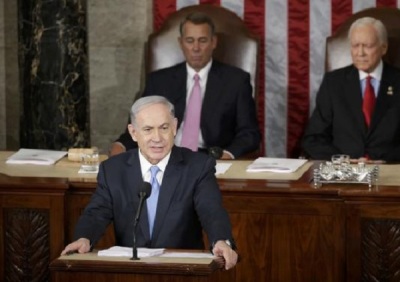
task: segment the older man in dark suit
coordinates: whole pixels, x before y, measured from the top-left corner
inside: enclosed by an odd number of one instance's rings
[[[198,74],[201,93],[201,109],[199,129],[200,133],[196,141],[196,150],[205,151],[212,147],[217,147],[223,149],[222,159],[232,159],[257,150],[260,145],[260,136],[250,81],[250,75],[242,70],[222,63],[212,59],[212,54],[217,44],[214,25],[209,17],[201,13],[195,13],[189,15],[181,24],[179,42],[186,59],[183,63],[151,73],[146,80],[146,86],[143,96],[154,95],[164,96],[174,104],[178,121],[178,132],[175,144],[179,146],[186,146],[182,140],[185,134],[183,125],[187,122],[188,116],[190,99],[195,83],[192,76]],[[111,147],[110,154],[113,155],[136,147],[127,130]]]
[[[159,96],[142,97],[133,104],[131,111],[132,122],[129,126],[129,131],[132,137],[138,144],[139,148],[117,155],[101,163],[98,176],[98,186],[91,200],[77,224],[74,237],[77,240],[66,246],[62,254],[72,251],[83,253],[88,252],[101,237],[109,223],[113,222],[117,246],[132,246],[135,212],[139,204],[139,193],[144,181],[153,183],[150,197],[146,201],[138,226],[136,240],[138,247],[163,248],[204,249],[202,230],[203,227],[210,241],[213,254],[224,257],[227,270],[235,265],[238,259],[232,235],[229,217],[222,205],[222,199],[215,175],[215,159],[207,155],[174,146],[174,140],[177,130],[177,120],[174,116],[174,107],[166,98]]]
[[[333,154],[348,154],[351,158],[375,161],[400,161],[400,70],[382,62],[382,56],[387,52],[387,32],[381,21],[368,17],[359,19],[352,24],[349,31],[349,39],[353,64],[349,66],[325,74],[322,84],[317,94],[316,107],[311,117],[303,138],[302,143],[305,154],[314,159],[330,159]]]

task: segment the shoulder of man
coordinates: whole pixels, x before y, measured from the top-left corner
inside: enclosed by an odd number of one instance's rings
[[[243,75],[248,75],[250,74],[246,71],[238,67],[228,64],[222,62],[217,60],[213,59],[212,69],[219,70],[217,71],[224,72],[229,72],[232,76],[232,74]]]
[[[354,65],[350,65],[330,71],[325,73],[325,77],[329,79],[339,80],[343,80],[346,77],[354,72],[358,72],[357,68],[354,67]]]
[[[139,158],[138,153],[138,148],[135,148],[113,156],[111,156],[106,160],[102,162],[103,166],[108,167],[115,167],[121,165],[131,165]]]
[[[153,71],[148,74],[151,76],[156,76],[170,74],[174,73],[178,71],[186,71],[186,67],[185,62],[181,62],[181,63],[171,66]]]
[[[209,163],[214,166],[215,166],[216,162],[214,158],[206,154],[197,152],[194,152],[189,149],[183,147],[173,146],[170,161],[175,162],[181,162],[187,164],[199,165],[203,165],[205,163]]]
[[[391,72],[396,73],[396,75],[399,75],[400,73],[400,68],[394,65],[384,62],[383,65],[384,66],[384,70],[387,70]]]

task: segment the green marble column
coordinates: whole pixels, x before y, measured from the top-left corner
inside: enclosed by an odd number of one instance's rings
[[[27,148],[38,148],[62,150],[71,147],[86,147],[90,145],[88,73],[86,18],[86,0],[18,0],[19,61],[21,100],[20,146]]]

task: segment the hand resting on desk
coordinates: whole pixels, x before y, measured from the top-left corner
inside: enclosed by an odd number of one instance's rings
[[[81,238],[67,245],[63,251],[62,251],[61,255],[66,255],[74,252],[81,253],[86,253],[90,251],[91,245],[90,247],[90,242],[88,239],[84,238]]]
[[[238,255],[225,241],[221,240],[216,242],[213,249],[212,248],[212,252],[215,256],[222,257],[223,257],[225,261],[225,269],[227,270],[234,267],[236,264],[238,259]]]

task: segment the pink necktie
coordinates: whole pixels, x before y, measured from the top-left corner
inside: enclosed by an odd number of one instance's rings
[[[373,87],[372,88],[371,80],[371,76],[368,75],[366,79],[366,83],[364,92],[363,105],[363,111],[366,123],[369,128],[375,104],[375,100],[376,100]]]
[[[200,119],[202,102],[201,91],[199,80],[200,79],[198,74],[194,74],[194,83],[187,107],[184,122],[182,136],[181,146],[191,149],[193,151],[197,151],[198,147],[200,128]]]

